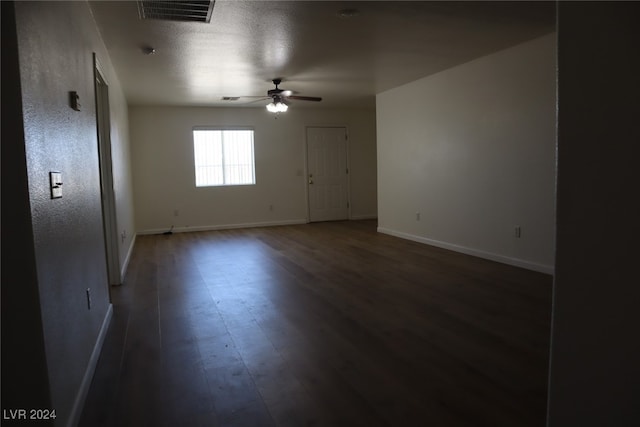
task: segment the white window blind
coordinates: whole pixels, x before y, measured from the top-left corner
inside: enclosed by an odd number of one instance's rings
[[[195,178],[197,187],[211,186],[250,185],[255,184],[254,143],[254,130],[199,129],[193,130],[194,148]]]

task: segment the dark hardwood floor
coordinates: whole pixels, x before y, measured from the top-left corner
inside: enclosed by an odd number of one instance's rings
[[[112,288],[114,315],[83,412],[80,426],[403,426],[468,426],[509,427],[544,426],[545,422],[552,277],[376,233],[376,221],[352,221],[251,229],[187,233],[138,237],[123,287]]]

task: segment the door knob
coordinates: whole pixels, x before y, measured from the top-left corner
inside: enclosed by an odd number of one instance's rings
[[[313,184],[313,176],[311,173],[309,176],[309,180],[308,182],[309,184]]]

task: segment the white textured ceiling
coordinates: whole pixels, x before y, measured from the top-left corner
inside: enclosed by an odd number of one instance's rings
[[[323,97],[322,103],[294,101],[295,106],[317,106],[374,107],[375,94],[553,31],[555,27],[554,3],[537,1],[462,2],[458,1],[433,2],[425,1],[260,1],[216,0],[210,23],[139,20],[136,1],[91,1],[90,5],[130,105],[261,106],[254,98],[242,98],[237,101],[222,101],[223,96],[261,96],[274,87],[270,80],[280,77],[284,80],[280,87],[294,91],[298,95]],[[358,14],[349,18],[341,17],[338,12],[343,9],[356,9]],[[143,47],[154,47],[155,55],[144,55]]]

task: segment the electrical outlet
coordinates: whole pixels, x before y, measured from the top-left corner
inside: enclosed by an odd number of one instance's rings
[[[271,205],[273,204],[269,205],[269,211],[273,211],[274,209],[273,205]]]
[[[175,209],[173,213],[174,217],[178,217],[179,215],[179,210],[177,209]]]
[[[515,229],[515,237],[517,238],[521,238],[521,228],[520,226],[516,226]]]
[[[420,221],[421,219],[421,214],[422,213],[418,212],[416,214],[416,221]]]

